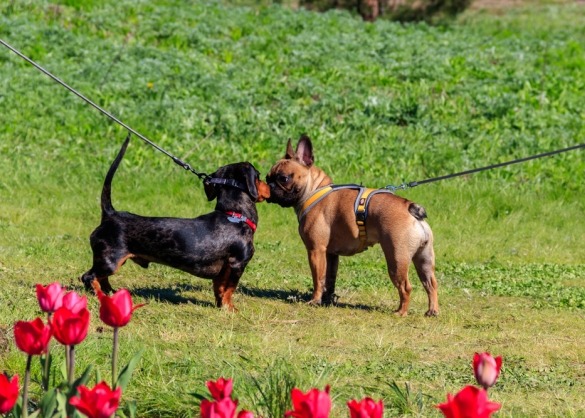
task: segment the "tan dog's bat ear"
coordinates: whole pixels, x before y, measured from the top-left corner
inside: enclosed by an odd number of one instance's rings
[[[298,161],[302,163],[308,167],[312,166],[314,162],[314,157],[312,149],[312,144],[310,138],[306,134],[302,134],[297,144],[296,151],[296,157]]]
[[[285,159],[292,159],[295,157],[295,153],[291,143],[291,139],[289,138],[288,140],[286,152],[284,158]]]

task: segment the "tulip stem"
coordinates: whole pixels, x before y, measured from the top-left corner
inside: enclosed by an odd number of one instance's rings
[[[112,389],[115,389],[117,384],[117,364],[119,337],[118,339],[119,331],[119,327],[114,327],[113,334],[113,338],[112,361]]]
[[[75,346],[73,345],[69,345],[67,351],[69,355],[67,360],[68,362],[67,368],[68,370],[68,381],[69,385],[73,385],[74,372],[75,350]]]
[[[42,380],[42,385],[44,390],[47,391],[49,386],[50,372],[50,339],[47,344],[46,353],[44,363],[44,372]],[[50,311],[47,315],[49,325],[51,322],[51,314]]]
[[[25,376],[23,389],[22,402],[22,417],[27,418],[28,414],[28,388],[30,380],[30,372],[32,359],[32,355],[28,355],[26,366]]]

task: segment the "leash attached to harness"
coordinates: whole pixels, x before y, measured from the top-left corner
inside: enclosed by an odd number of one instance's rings
[[[300,208],[297,213],[299,223],[306,214],[318,203],[331,193],[339,190],[346,189],[359,190],[354,205],[354,209],[360,244],[357,252],[362,252],[367,246],[367,240],[366,223],[368,212],[368,207],[370,200],[375,194],[382,193],[389,193],[394,194],[393,191],[386,189],[376,189],[368,188],[355,184],[348,184],[344,185],[330,185],[317,189],[303,204]]]

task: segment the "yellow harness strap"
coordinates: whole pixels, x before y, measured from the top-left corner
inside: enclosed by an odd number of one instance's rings
[[[360,244],[358,249],[358,253],[362,251],[366,248],[367,244],[366,224],[367,212],[367,205],[369,201],[369,197],[372,193],[379,189],[364,188],[360,188],[355,207],[356,222],[359,230],[359,236]]]
[[[326,186],[322,188],[317,190],[316,190],[312,196],[304,202],[302,206],[298,211],[297,215],[300,223],[301,218],[312,208],[312,206],[316,203],[323,198],[334,189],[332,186]]]
[[[394,194],[390,190],[366,188],[362,186],[354,184],[348,184],[346,185],[330,185],[316,190],[303,204],[300,208],[296,209],[299,222],[301,222],[302,218],[320,201],[333,191],[341,189],[349,189],[358,190],[358,194],[354,206],[356,221],[359,231],[359,240],[360,242],[357,253],[366,249],[367,245],[366,223],[369,201],[372,196],[379,193],[389,193]]]

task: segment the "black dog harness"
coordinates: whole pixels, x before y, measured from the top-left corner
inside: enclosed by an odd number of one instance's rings
[[[299,223],[306,214],[317,204],[329,194],[337,190],[346,189],[358,190],[358,194],[354,204],[354,210],[356,221],[359,231],[359,236],[360,244],[357,252],[363,251],[367,246],[366,222],[369,202],[372,196],[379,193],[389,193],[393,194],[393,192],[387,189],[376,189],[368,188],[355,184],[349,184],[345,185],[330,185],[317,189],[303,204],[297,211],[297,215]]]
[[[225,212],[228,216],[227,220],[233,223],[244,223],[248,225],[252,230],[254,233],[256,230],[257,226],[252,220],[241,214],[233,211],[227,211]]]

